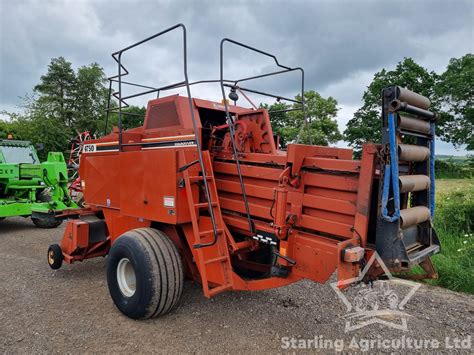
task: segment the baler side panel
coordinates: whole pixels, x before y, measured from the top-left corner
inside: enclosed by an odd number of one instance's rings
[[[302,171],[301,176],[301,184],[299,188],[288,187],[288,211],[297,216],[296,225],[303,228],[330,234],[343,238],[353,238],[352,229],[356,212],[357,191],[359,183],[358,174],[330,173],[311,171]],[[241,168],[245,181],[251,215],[259,219],[272,221],[271,212],[273,197],[273,190],[278,184],[279,177],[283,171],[283,167],[269,167],[242,165]],[[214,166],[220,201],[222,209],[234,212],[245,213],[237,175],[234,164],[230,162],[215,162]]]
[[[84,154],[81,159],[80,171],[84,192],[85,201],[90,205],[99,207],[120,209],[120,192],[121,194],[120,175],[121,167],[118,153],[108,153]]]
[[[120,198],[120,207],[123,214],[135,217],[171,224],[176,224],[177,220],[177,213],[179,202],[177,198],[177,184],[178,186],[176,149],[157,149],[146,151],[124,152],[120,154],[120,163],[122,168],[120,175],[120,183],[123,187]]]

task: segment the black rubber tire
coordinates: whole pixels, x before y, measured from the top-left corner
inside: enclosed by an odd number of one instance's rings
[[[40,219],[42,218],[32,218],[32,222],[34,223],[36,227],[44,229],[49,229],[56,228],[60,225],[62,224],[62,220]]]
[[[149,228],[141,228],[126,232],[116,240],[112,246],[107,259],[107,281],[110,294],[117,308],[124,314],[133,319],[145,319],[154,318],[168,313],[177,305],[182,293],[184,278],[182,260],[176,247],[169,237],[161,231]],[[128,297],[121,292],[117,278],[117,270],[120,260],[127,258],[133,267],[136,283],[135,291],[132,296]]]
[[[62,265],[63,260],[63,256],[61,248],[58,244],[53,244],[49,246],[47,256],[48,264],[51,268],[55,270],[60,268]]]
[[[6,217],[0,217],[0,222],[4,220]]]

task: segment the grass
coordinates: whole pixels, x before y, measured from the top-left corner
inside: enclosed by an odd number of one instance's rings
[[[433,257],[433,262],[439,274],[438,280],[429,280],[428,283],[447,288],[456,291],[460,291],[474,294],[474,179],[440,179],[436,181],[436,206],[434,223],[437,234],[441,242],[441,252]]]

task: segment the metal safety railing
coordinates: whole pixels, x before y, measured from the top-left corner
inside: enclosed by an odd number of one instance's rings
[[[198,133],[198,128],[193,107],[190,87],[194,85],[216,83],[220,84],[226,116],[232,141],[233,151],[242,192],[250,233],[255,234],[255,228],[250,213],[248,200],[241,171],[239,158],[235,142],[235,130],[234,121],[229,111],[229,106],[224,88],[237,89],[242,92],[248,92],[302,105],[298,108],[292,108],[279,111],[287,111],[302,110],[304,119],[304,124],[296,141],[298,141],[303,128],[308,126],[307,112],[304,95],[304,70],[299,67],[292,68],[279,63],[277,58],[272,54],[225,37],[220,44],[220,78],[212,80],[201,80],[193,82],[189,82],[187,70],[187,45],[186,28],[182,23],[171,27],[113,53],[112,57],[118,65],[118,71],[117,75],[109,77],[109,94],[106,111],[104,134],[107,132],[110,112],[118,113],[118,138],[119,152],[125,146],[138,145],[142,143],[124,143],[122,138],[123,128],[123,117],[127,115],[142,116],[144,115],[131,112],[125,112],[124,108],[130,107],[126,100],[154,93],[159,97],[160,93],[164,91],[182,88],[186,88],[200,165],[202,171],[205,196],[208,203],[208,208],[213,227],[214,241],[198,246],[202,247],[214,245],[218,237],[217,227],[211,201],[202,154],[202,148]],[[157,87],[124,81],[123,77],[130,73],[122,63],[122,55],[126,52],[143,44],[180,28],[183,35],[183,72],[184,80],[173,84]],[[281,70],[234,80],[224,79],[224,45],[227,42],[273,59],[275,63]],[[296,71],[301,73],[301,100],[293,99],[248,88],[240,87],[240,83]],[[122,87],[127,85],[147,90],[126,96],[122,96]],[[113,96],[118,102],[118,107],[111,107],[111,100]],[[113,83],[118,83],[118,91],[113,92]]]
[[[235,129],[234,122],[229,112],[229,109],[224,87],[228,87],[235,90],[237,87],[240,91],[255,93],[257,94],[280,99],[301,104],[304,117],[305,125],[307,125],[306,109],[304,95],[304,70],[298,67],[294,68],[282,65],[279,63],[275,55],[244,44],[228,38],[224,38],[220,44],[220,83],[223,100],[233,148],[234,157],[235,161],[243,198],[249,226],[250,234],[256,234],[255,228],[250,216],[249,205],[242,174],[241,173],[240,163],[235,142]],[[239,79],[234,81],[232,85],[224,83],[224,45],[226,42],[266,56],[272,58],[277,66],[284,69],[277,71]],[[271,76],[279,75],[294,71],[301,71],[301,101],[291,99],[259,91],[241,87],[237,84],[241,82],[248,81]]]
[[[198,153],[199,162],[202,173],[205,196],[208,204],[208,209],[213,228],[214,239],[217,240],[218,234],[217,225],[210,195],[210,192],[203,159],[201,143],[199,139],[198,127],[196,121],[191,94],[187,70],[187,46],[186,27],[182,24],[178,24],[126,47],[112,54],[112,56],[118,65],[118,75],[109,78],[110,84],[114,81],[118,81],[118,92],[114,95],[118,100],[118,109],[119,151],[122,151],[122,146],[127,146],[132,144],[123,144],[122,137],[122,105],[126,104],[125,100],[149,94],[156,92],[158,96],[160,91],[167,90],[179,87],[185,87],[187,92],[189,108],[190,110],[194,133],[194,138]],[[143,44],[177,29],[182,29],[183,38],[183,72],[184,80],[180,82],[156,88],[128,82],[126,84],[149,89],[145,91],[124,97],[122,95],[122,76],[130,74],[122,63],[122,54],[142,44]],[[110,112],[110,104],[106,111]],[[203,247],[207,244],[203,244],[197,247]]]

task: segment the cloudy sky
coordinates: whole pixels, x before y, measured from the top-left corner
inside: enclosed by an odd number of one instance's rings
[[[429,70],[443,72],[450,58],[473,52],[474,1],[375,1],[242,1],[236,0],[230,1],[96,0],[57,1],[53,0],[0,0],[0,110],[18,111],[19,98],[30,92],[46,69],[51,57],[63,56],[77,67],[95,62],[103,66],[108,75],[113,75],[117,70],[110,53],[179,22],[186,24],[188,32],[188,71],[191,80],[219,78],[219,43],[222,38],[228,37],[276,54],[283,65],[304,67],[306,74],[306,88],[315,90],[326,96],[333,96],[339,103],[338,123],[342,131],[355,110],[360,107],[362,94],[376,72],[384,68],[390,69],[405,57],[411,57]],[[155,85],[161,85],[182,80],[181,38],[177,32],[150,46],[124,56],[124,62],[134,75],[128,79]],[[231,79],[241,76],[257,74],[273,68],[271,60],[251,55],[243,51],[226,47],[225,77]],[[281,95],[294,96],[298,89],[298,76],[293,74],[261,83]],[[220,101],[219,88],[211,85],[193,88],[193,96]],[[466,154],[463,150],[456,150],[449,144],[439,143],[437,151],[441,154]]]

